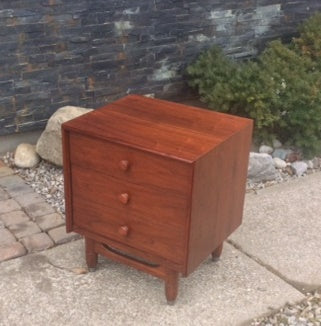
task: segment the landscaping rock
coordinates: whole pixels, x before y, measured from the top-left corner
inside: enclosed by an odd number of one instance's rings
[[[276,149],[281,148],[282,147],[282,143],[277,139],[274,139],[272,143],[273,144],[273,148]]]
[[[286,157],[286,161],[291,163],[293,162],[302,160],[302,154],[298,152],[293,152],[289,153]]]
[[[274,157],[273,160],[276,168],[279,169],[284,169],[287,165],[287,163],[283,160],[277,157]]]
[[[276,157],[281,158],[279,159],[285,160],[290,153],[292,153],[292,150],[288,149],[279,148],[275,150],[274,151],[272,155],[274,159],[274,157]]]
[[[45,129],[41,135],[37,143],[36,148],[37,153],[44,159],[58,166],[62,166],[62,150],[61,129],[61,125],[65,122],[75,118],[93,110],[79,107],[70,106],[66,106],[57,110],[50,118]]]
[[[272,153],[274,149],[272,147],[265,145],[261,145],[259,149],[259,152],[262,153],[270,154]]]
[[[306,163],[302,161],[295,161],[297,162],[293,162],[291,165],[294,169],[297,176],[301,176],[307,171],[308,167],[307,163]]]
[[[304,161],[307,163],[308,169],[313,169],[314,167],[313,161],[311,160],[306,160],[308,161]]]
[[[248,170],[248,178],[252,181],[256,182],[267,181],[276,179],[279,175],[277,170],[275,169],[274,162],[271,156],[265,153],[255,153],[251,152],[250,155]]]
[[[317,157],[312,160],[313,164],[313,168],[316,169],[320,168],[321,166],[321,158],[317,158]]]
[[[17,167],[24,168],[31,168],[35,166],[39,163],[40,159],[40,158],[36,151],[35,150],[35,146],[34,146],[30,144],[23,143],[17,146],[14,156],[14,163]]]

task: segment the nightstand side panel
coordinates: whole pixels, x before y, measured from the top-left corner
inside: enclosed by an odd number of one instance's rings
[[[197,266],[212,253],[241,223],[242,219],[248,163],[252,131],[252,125],[249,121],[249,125],[222,143],[210,152],[198,160],[195,165],[192,196],[191,218],[190,225],[190,234],[188,247],[187,270],[187,275],[197,268]]]

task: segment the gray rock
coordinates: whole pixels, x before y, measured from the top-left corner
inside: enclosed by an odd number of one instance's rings
[[[259,152],[262,153],[271,154],[273,152],[273,148],[269,146],[265,145],[261,145],[259,149]]]
[[[316,169],[320,168],[321,166],[321,158],[316,157],[312,160],[313,164],[313,168]]]
[[[65,122],[75,118],[93,110],[79,107],[70,106],[66,106],[57,110],[50,118],[45,129],[41,135],[37,143],[36,148],[37,153],[44,159],[58,166],[62,166],[62,154],[61,125]]]
[[[308,169],[313,169],[314,167],[313,161],[311,160],[306,160],[308,161],[304,161],[307,163]]]
[[[250,154],[248,170],[248,178],[252,181],[256,182],[273,180],[277,178],[279,174],[277,170],[275,169],[274,162],[271,156],[265,153],[253,153],[251,152]]]
[[[292,153],[292,150],[288,149],[279,148],[275,150],[274,151],[272,155],[274,159],[274,157],[276,157],[281,158],[279,159],[285,160],[287,156],[291,153]]]
[[[274,139],[272,143],[273,144],[273,148],[276,149],[281,148],[282,147],[282,143],[277,139]]]
[[[281,169],[285,168],[287,165],[287,163],[283,160],[277,157],[274,157],[273,160],[276,168]]]
[[[14,157],[14,163],[17,167],[24,168],[31,168],[35,166],[39,163],[40,159],[40,158],[35,149],[35,146],[25,143],[21,143],[23,144],[18,145],[15,152]]]
[[[297,162],[293,162],[291,165],[294,169],[297,176],[301,176],[307,171],[308,167],[307,163],[306,163],[302,161],[295,161]]]

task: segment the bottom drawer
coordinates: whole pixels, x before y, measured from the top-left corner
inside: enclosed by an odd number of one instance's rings
[[[120,242],[148,253],[152,253],[181,265],[184,261],[184,251],[186,240],[186,232],[187,200],[184,196],[159,191],[146,187],[121,181],[96,171],[92,171],[73,165],[72,170],[72,189],[73,225],[94,233]],[[126,192],[131,197],[126,205],[119,200],[119,194]]]

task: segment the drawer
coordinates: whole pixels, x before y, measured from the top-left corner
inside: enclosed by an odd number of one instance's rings
[[[160,192],[151,187],[145,187],[137,184],[127,183],[99,172],[86,169],[76,165],[72,165],[72,190],[73,224],[76,226],[100,235],[120,242],[146,252],[155,254],[176,263],[182,263],[184,259],[184,251],[186,240],[187,212],[187,197],[178,194],[174,195],[166,191]],[[127,203],[124,198],[128,199]]]
[[[192,168],[191,164],[154,154],[135,149],[96,138],[92,138],[71,132],[69,137],[70,145],[70,159],[72,163],[79,165],[91,170],[99,171],[119,179],[133,183],[142,185],[146,185],[172,192],[178,192],[185,195],[190,193],[192,180]],[[154,147],[157,148],[157,143]]]

